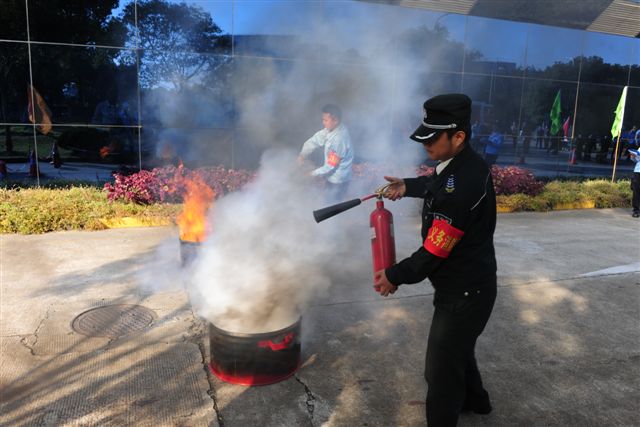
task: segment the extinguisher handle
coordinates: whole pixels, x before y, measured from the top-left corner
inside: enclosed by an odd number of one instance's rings
[[[259,347],[264,348],[269,347],[273,351],[278,351],[286,349],[293,340],[294,336],[293,331],[285,336],[281,342],[273,342],[272,340],[268,340],[260,341],[258,344]]]

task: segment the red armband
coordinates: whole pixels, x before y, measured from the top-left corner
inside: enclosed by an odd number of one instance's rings
[[[331,166],[332,167],[334,167],[338,165],[340,161],[340,158],[335,151],[330,151],[327,158],[327,164]]]
[[[443,258],[448,258],[452,249],[460,240],[464,234],[463,231],[452,226],[444,220],[435,218],[425,240],[423,246],[426,250],[436,256]]]

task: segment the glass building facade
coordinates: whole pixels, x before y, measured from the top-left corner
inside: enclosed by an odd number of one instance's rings
[[[416,164],[426,160],[407,137],[420,122],[423,100],[439,93],[462,92],[473,98],[473,147],[482,153],[489,133],[496,131],[505,137],[497,158],[497,165],[519,165],[539,176],[611,176],[615,145],[610,130],[623,87],[629,86],[617,168],[622,177],[633,168],[624,150],[636,143],[635,131],[640,125],[640,39],[563,28],[354,1],[134,1],[100,0],[82,1],[3,0],[0,21],[0,155],[13,179],[33,179],[33,162],[37,162],[37,179],[108,180],[113,171],[130,171],[183,162],[190,167],[218,165],[235,168],[256,168],[262,152],[271,147],[297,148],[320,127],[320,109],[326,103],[340,104],[355,145],[356,162],[388,162],[405,157]],[[560,94],[559,131],[552,134],[551,108]]]

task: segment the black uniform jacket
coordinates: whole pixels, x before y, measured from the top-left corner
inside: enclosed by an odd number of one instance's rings
[[[388,280],[395,285],[406,283],[417,283],[428,277],[437,292],[455,293],[471,289],[477,289],[496,285],[496,263],[493,239],[496,221],[496,199],[490,171],[484,160],[467,145],[463,148],[438,175],[405,179],[406,191],[405,196],[425,198],[422,215],[422,235],[423,245],[409,257],[385,270]]]

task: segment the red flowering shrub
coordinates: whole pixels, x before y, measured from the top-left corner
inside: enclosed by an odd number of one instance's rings
[[[121,199],[141,204],[149,204],[158,202],[177,203],[181,202],[186,191],[185,181],[199,177],[216,193],[216,198],[230,192],[238,190],[255,178],[255,172],[243,170],[226,169],[220,166],[192,170],[182,167],[167,166],[149,171],[144,170],[130,175],[114,174],[115,180],[113,184],[106,183],[104,189],[107,193],[110,201]],[[491,169],[496,195],[524,194],[534,196],[540,193],[544,187],[544,183],[537,181],[531,172],[514,166],[500,167],[493,165]],[[364,182],[373,189],[385,183],[383,176],[388,175],[403,177],[411,175],[411,171],[404,168],[397,168],[367,162],[353,165],[354,180]],[[435,170],[432,166],[421,165],[413,172],[418,176],[432,176]]]
[[[236,191],[255,178],[255,173],[244,170],[225,169],[221,166],[192,170],[182,167],[167,166],[160,168],[156,168],[150,171],[142,171],[126,176],[119,174],[114,174],[115,182],[105,184],[104,189],[108,194],[108,199],[112,201],[119,199],[141,204],[149,204],[157,202],[181,202],[186,191],[186,182],[199,177],[213,190],[217,198],[229,192]]]
[[[417,171],[416,172],[418,176],[430,176],[434,174],[435,170],[435,168],[424,165],[420,165],[417,169]]]
[[[543,182],[536,180],[534,176],[530,171],[514,166],[501,167],[494,165],[490,168],[493,179],[495,191],[497,195],[524,194],[534,196],[541,193],[545,184]]]
[[[162,185],[160,181],[153,171],[143,171],[130,175],[114,174],[115,180],[113,184],[107,183],[104,188],[108,193],[108,199],[111,201],[119,199],[123,199],[140,204],[151,204],[159,199]]]
[[[491,168],[495,191],[497,195],[523,194],[534,196],[542,192],[544,186],[543,182],[536,180],[532,173],[528,170],[513,166],[501,167],[494,165]],[[402,177],[411,176],[411,171],[378,164],[368,163],[353,164],[354,179],[370,181],[373,183],[381,183],[384,175],[390,175]],[[435,168],[427,165],[421,165],[413,172],[418,176],[431,176],[435,173]]]

